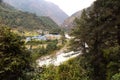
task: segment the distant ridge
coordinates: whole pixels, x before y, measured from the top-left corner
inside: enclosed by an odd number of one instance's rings
[[[50,2],[43,0],[4,0],[4,2],[6,2],[18,9],[20,10],[29,12],[37,14],[39,16],[48,16],[53,19],[56,23],[60,25],[61,24],[62,24],[64,20],[69,16],[64,12],[56,5],[51,2]]]
[[[42,30],[46,30],[51,31],[56,30],[60,30],[60,28],[50,17],[42,16],[39,17],[34,14],[26,12],[23,12],[19,10],[17,10],[13,7],[8,4],[4,3],[0,3],[0,24],[2,24],[12,27],[10,28],[14,28],[22,30],[40,30],[38,29]]]
[[[71,30],[74,26],[74,22],[75,18],[80,18],[83,10],[79,10],[81,11],[78,11],[69,17],[65,20],[64,21],[62,25],[62,27],[66,29],[67,30]],[[93,9],[93,5],[87,8],[84,9],[88,12],[92,10]]]
[[[69,29],[73,28],[73,26],[75,18],[80,18],[82,11],[83,10],[81,10],[77,12],[72,15],[66,19],[62,25],[62,27],[68,30],[71,30]]]

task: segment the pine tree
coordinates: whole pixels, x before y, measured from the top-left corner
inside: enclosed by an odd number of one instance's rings
[[[83,17],[76,22],[77,27],[74,29],[73,33],[75,37],[74,42],[76,38],[78,41],[77,43],[79,46],[75,46],[75,48],[82,46],[78,44],[81,43],[81,40],[85,40],[85,43],[89,44],[87,45],[89,46],[87,55],[83,54],[83,56],[87,59],[83,59],[89,63],[86,65],[86,64],[82,67],[86,68],[86,66],[89,65],[91,66],[89,66],[92,70],[90,74],[89,74],[92,79],[93,77],[93,80],[110,80],[112,76],[119,72],[120,66],[119,62],[120,54],[119,56],[120,48],[120,14],[119,16],[120,10],[120,4],[119,6],[120,0],[98,0],[96,1],[95,1],[92,7],[90,8],[92,8],[87,14],[88,18],[86,19],[83,18]],[[83,24],[83,22],[84,19],[86,22],[87,25]],[[84,35],[87,34],[86,36]],[[83,20],[81,20],[82,18]],[[114,58],[113,56],[114,54]],[[85,28],[86,27],[88,28]]]
[[[85,44],[87,43],[87,39],[88,33],[87,32],[88,28],[86,27],[88,27],[87,23],[87,19],[88,17],[85,9],[84,11],[83,9],[82,14],[79,20],[77,17],[75,20],[75,26],[73,27],[75,27],[72,32],[72,35],[75,36],[73,40],[75,41],[71,41],[72,43],[71,48],[75,48],[73,49],[76,50],[82,49],[83,53],[86,53],[86,48]],[[77,47],[77,48],[76,49],[76,47]]]

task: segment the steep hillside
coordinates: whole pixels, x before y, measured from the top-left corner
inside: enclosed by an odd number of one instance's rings
[[[62,27],[66,29],[67,30],[69,30],[74,27],[74,22],[75,18],[80,18],[83,10],[81,10],[77,12],[73,14],[73,15],[69,17],[63,22]],[[92,10],[93,6],[92,4],[91,6],[85,9],[88,13]]]
[[[59,29],[58,25],[51,19],[49,17],[45,17],[43,16],[39,17],[34,14],[29,13],[20,11],[15,9],[9,5],[5,3],[1,3],[0,6],[0,23],[10,26],[13,28],[21,29],[32,30],[39,30],[37,29],[47,30],[51,31],[55,29]]]
[[[77,12],[65,20],[63,24],[62,23],[62,27],[66,28],[68,30],[72,28],[73,26],[73,25],[75,18],[79,18],[81,15],[82,11],[79,11]]]
[[[43,0],[3,0],[6,2],[18,9],[21,10],[33,13],[37,14],[39,16],[48,16],[53,19],[56,23],[61,24],[62,24],[64,20],[69,16],[61,10],[58,6],[50,2]]]

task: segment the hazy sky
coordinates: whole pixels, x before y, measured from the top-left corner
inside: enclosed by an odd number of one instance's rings
[[[88,7],[89,6],[94,2],[92,1],[96,1],[94,0],[47,0],[45,1],[50,1],[58,5],[63,11],[69,15],[71,15],[76,12],[83,9],[84,8]]]

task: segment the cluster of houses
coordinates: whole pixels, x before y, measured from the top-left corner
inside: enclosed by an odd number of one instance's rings
[[[61,35],[57,34],[44,34],[46,35],[41,35],[29,37],[26,38],[26,42],[33,40],[43,41],[42,40],[44,41],[47,40],[57,40],[55,39],[59,40],[61,37]]]

